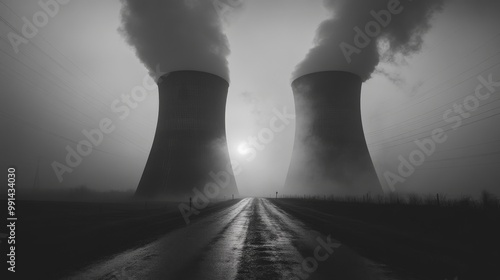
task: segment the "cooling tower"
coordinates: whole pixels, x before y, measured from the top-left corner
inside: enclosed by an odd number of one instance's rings
[[[159,110],[157,127],[151,151],[138,187],[135,196],[148,197],[158,197],[170,199],[184,199],[194,196],[194,187],[204,194],[204,187],[211,182],[218,186],[218,190],[211,188],[211,193],[220,192],[218,197],[237,195],[238,193],[232,172],[226,140],[225,117],[228,82],[218,76],[204,72],[192,71],[175,71],[164,76],[158,81],[159,93]]]
[[[296,132],[293,152],[286,184],[288,192],[295,194],[363,194],[368,192],[377,193],[381,191],[381,186],[375,171],[367,146],[363,131],[360,108],[360,99],[362,80],[358,75],[341,71],[328,71],[309,74],[296,79],[292,84],[296,109]]]

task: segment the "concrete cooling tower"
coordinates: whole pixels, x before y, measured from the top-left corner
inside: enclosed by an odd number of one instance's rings
[[[363,130],[360,108],[360,99],[362,80],[359,76],[351,73],[340,71],[316,72],[297,78],[292,84],[296,109],[296,131],[294,147],[286,185],[288,192],[295,194],[363,194],[368,192],[375,193],[381,192],[381,186],[375,171],[367,146]]]
[[[228,82],[218,76],[204,72],[192,71],[175,71],[164,76],[158,81],[159,91],[159,107],[158,122],[152,148],[147,163],[136,192],[136,196],[145,197],[154,197],[172,199],[184,199],[194,196],[193,187],[204,193],[204,186],[211,182],[218,183],[213,179],[214,174],[218,174],[219,186],[219,197],[234,195],[238,194],[234,177],[232,173],[226,140],[225,117]]]

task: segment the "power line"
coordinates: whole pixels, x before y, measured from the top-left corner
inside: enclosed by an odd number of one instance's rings
[[[44,132],[52,136],[72,143],[77,145],[79,144],[77,141],[65,136],[63,136],[52,131],[43,128],[32,123],[13,116],[12,115],[1,112],[0,111],[0,116],[4,117],[5,118],[10,119],[26,127],[27,127]],[[93,147],[93,150],[96,150],[100,152],[115,156],[117,156],[118,155]]]
[[[18,58],[13,56],[0,48],[0,51],[11,58],[12,59],[20,63],[25,67],[29,69],[37,74],[43,78],[47,78],[37,70],[23,61]],[[137,144],[131,141],[126,137],[122,137],[130,143],[135,146],[142,152],[144,152],[141,147]],[[89,119],[94,120],[94,118],[85,113],[70,105],[75,110],[89,118]],[[68,90],[62,87],[57,83],[54,84],[63,91],[64,91]],[[92,105],[88,99],[84,98],[84,101],[88,101],[87,102],[91,107]],[[47,72],[50,74],[54,77],[59,78],[53,74],[51,72]],[[71,90],[71,86],[67,85],[66,86]],[[120,141],[115,138],[118,142],[124,143]],[[76,92],[78,96],[82,96],[81,95]],[[69,105],[68,103],[64,102],[65,104]],[[59,97],[55,99],[59,100]],[[106,106],[104,103],[102,105]],[[1,16],[0,20],[2,20]]]
[[[458,150],[462,150],[474,147],[483,146],[487,145],[488,144],[496,143],[500,143],[500,139],[496,140],[487,142],[470,145],[457,147],[455,148],[439,151],[440,150],[436,151],[436,154],[448,152]]]
[[[9,54],[0,48],[0,51],[9,56],[13,59],[16,60],[22,64],[26,67],[30,69],[36,73],[40,75],[41,75],[38,71],[34,69],[30,66],[13,56]],[[67,105],[73,108],[80,113],[87,117],[91,120],[95,120],[87,114],[63,101],[60,101]],[[137,147],[139,151],[145,153],[140,146],[135,143],[132,142],[125,137],[122,137],[133,145]],[[114,140],[126,145],[125,143],[115,137],[112,138],[116,139]],[[60,99],[55,99],[58,100]]]
[[[65,91],[67,90],[75,93],[92,107],[96,106],[86,96],[82,95],[77,92],[72,90],[71,86],[69,85],[70,81],[61,78],[56,76],[50,72],[49,72],[53,77],[68,88],[62,88],[57,82],[56,85]],[[32,42],[35,47],[42,52],[66,72],[72,74],[75,78],[80,79],[73,74],[67,67],[63,65],[53,57],[36,44]],[[45,40],[44,40],[42,36],[42,39],[62,56],[64,57],[77,68],[92,81],[96,84],[100,85],[92,79],[89,75],[67,57],[58,50],[51,44]],[[0,16],[0,20],[9,26],[14,31],[18,32],[15,27],[11,25],[8,21],[1,17]],[[107,112],[108,107],[100,99],[93,98],[99,102],[99,105],[102,105]],[[144,141],[146,140],[141,135],[134,131],[130,131],[134,134],[140,138]],[[3,5],[9,8],[13,14],[19,17],[8,5],[6,5],[0,1]],[[126,137],[124,137],[127,141],[136,146],[139,147],[136,143],[131,141]],[[141,116],[141,120],[143,124],[150,124],[144,121],[146,120]],[[26,66],[35,71],[33,68],[23,63]],[[13,58],[11,55],[3,51],[6,54]],[[111,96],[109,92],[107,96]],[[101,109],[101,113],[105,113]],[[16,59],[17,60],[21,62],[20,60]]]
[[[99,87],[102,91],[108,95],[112,95],[98,83],[93,80],[90,76],[71,60],[56,48],[40,34],[36,35],[44,42],[50,46],[58,53],[68,61],[91,81]],[[74,74],[64,65],[58,61],[53,56],[49,54],[39,46],[33,41],[30,41],[30,43],[43,53],[68,73]],[[21,19],[22,17],[18,14],[6,4],[0,1],[0,5],[1,4],[9,9],[11,13],[17,17],[17,18]],[[8,25],[11,29],[19,34],[20,32],[4,18],[0,19]],[[77,78],[79,77],[74,76]]]
[[[60,51],[56,48],[49,42],[39,33],[39,38],[43,41],[68,61],[84,75],[104,92],[109,96],[115,100],[109,92],[80,67]],[[35,43],[34,41],[29,42],[36,48],[44,54],[52,61],[62,69],[73,76],[78,80],[79,78],[67,67],[48,53]],[[2,21],[14,31],[19,32],[16,28],[5,19],[0,16],[0,20]],[[0,1],[1,4],[9,9],[12,14],[19,18],[21,18],[10,6]],[[90,105],[93,106],[91,101],[84,96],[80,95],[78,92],[73,92],[84,100]],[[135,135],[139,137],[142,141],[146,141],[145,140],[140,133],[139,135],[136,131],[130,131]],[[101,100],[93,98],[98,101],[100,105],[104,106],[106,112],[108,108]],[[126,140],[135,146],[140,148],[142,150],[136,143],[131,141],[126,137],[124,137]],[[68,81],[66,79],[62,84],[66,85],[70,91],[72,91],[71,86],[67,85]],[[144,117],[141,116],[140,122],[141,121],[143,125],[150,123],[145,121]],[[62,78],[52,75],[58,79]],[[129,130],[128,128],[125,129]]]
[[[92,82],[99,87],[102,92],[106,93],[106,95],[110,97],[114,100],[117,99],[112,94],[101,85],[97,82],[85,71],[55,47],[40,34],[39,33],[39,38],[53,49],[68,61]],[[48,57],[60,67],[68,73],[72,74],[76,79],[81,79],[75,75],[65,66],[35,43],[36,42],[29,42]],[[9,9],[12,14],[19,18],[22,18],[16,12],[7,5],[0,0],[0,3]],[[7,24],[11,29],[19,33],[19,31],[12,25],[6,20],[1,17],[0,16],[0,20]],[[94,98],[100,102],[106,107],[106,106],[100,99]],[[144,125],[145,120],[141,115],[141,119]]]
[[[498,162],[484,163],[474,164],[460,165],[452,166],[448,166],[430,167],[422,167],[415,170],[417,171],[433,170],[440,169],[448,169],[467,168],[481,166],[487,166],[491,167],[495,165],[500,164],[500,161]]]
[[[436,159],[428,160],[425,162],[436,162],[453,161],[465,159],[476,158],[485,157],[489,156],[500,155],[500,151],[496,152],[494,152],[484,153],[472,155],[465,156],[453,157],[442,159]]]
[[[450,102],[425,112],[422,114],[417,115],[397,124],[394,124],[388,127],[378,130],[376,130],[368,132],[368,135],[372,135],[382,133],[384,131],[393,127],[401,126],[405,125],[405,122],[415,119],[417,119],[422,116],[426,116],[424,118],[430,117],[427,114],[447,106],[459,100],[465,98],[463,97],[458,97],[458,98]],[[475,75],[471,76],[464,80],[438,92],[437,94],[430,97],[418,103],[415,103],[413,106],[420,104],[425,101],[440,94],[441,93],[445,92],[457,87],[458,86],[471,79],[477,77],[476,73]],[[500,63],[497,63],[485,69],[480,71],[479,73],[484,73],[484,72],[493,68],[499,65],[500,65]],[[466,71],[467,72],[476,67],[478,64]],[[499,55],[500,51],[494,55],[494,56]],[[401,110],[397,111],[392,113],[400,112]],[[483,61],[479,64],[481,64],[485,62]],[[489,60],[491,57],[487,59]]]
[[[413,142],[414,142],[414,139],[411,140],[406,142],[400,143],[393,145],[388,146],[379,148],[377,149],[372,149],[372,151],[384,150],[390,148]],[[500,111],[499,113],[494,114],[480,119],[475,121],[469,122],[461,125],[461,127],[467,126],[480,121],[491,118],[495,116],[500,115]],[[453,128],[448,128],[450,129],[444,129],[444,132],[447,132],[453,130]],[[497,107],[491,110],[493,110],[498,109]],[[420,133],[416,134],[417,135],[422,133]],[[492,111],[490,110],[488,110],[488,111]],[[411,135],[414,136],[416,136],[415,135]],[[405,137],[408,138],[410,137]],[[404,139],[399,139],[402,140]]]
[[[427,130],[425,131],[414,134],[407,136],[402,137],[399,136],[402,136],[411,132],[419,130],[424,128],[433,126],[440,123],[444,121],[445,120],[441,119],[437,121],[426,125],[420,126],[417,128],[407,131],[396,136],[391,137],[378,142],[370,143],[371,146],[381,145],[387,143],[403,140],[413,136],[428,132]],[[498,109],[498,107],[497,107],[490,109],[477,114],[467,119],[474,118],[475,118],[487,112]],[[484,106],[489,105],[498,101],[500,101],[500,99],[498,99],[491,102],[482,105],[477,108],[479,108]],[[396,138],[394,137],[399,137],[401,138],[396,139],[392,139],[392,138]]]
[[[462,60],[463,59],[467,57],[471,54],[477,51],[486,45],[489,44],[495,39],[500,36],[500,33],[493,36],[484,43],[470,52],[467,56],[462,56]],[[374,117],[373,118],[377,119],[389,114],[393,114],[396,112],[386,112]],[[423,98],[424,97],[429,93],[432,91],[430,90],[427,91],[422,94],[424,95],[420,95],[419,98]],[[406,103],[410,103],[415,101],[411,100],[401,104],[400,105],[400,106],[405,104]],[[412,105],[406,107],[401,110],[397,111],[398,112],[414,106]],[[453,64],[452,64],[448,67],[442,70],[445,70],[451,67],[451,65],[455,65]],[[430,80],[430,78],[424,82],[424,83]],[[441,85],[443,84],[445,83],[441,83]]]
[[[462,96],[450,102],[430,110],[424,113],[406,120],[405,122],[409,121],[413,119],[417,119],[421,116],[425,115],[424,119],[427,118],[432,118],[432,115],[429,115],[429,113],[433,112],[439,109],[449,106],[453,103],[464,98],[466,98]],[[465,80],[464,80],[457,84],[453,85],[450,89],[454,88],[460,84],[474,77],[475,76],[472,76]],[[373,143],[369,145],[380,145],[381,143],[385,143],[389,140],[385,139],[381,141],[378,141],[378,143]],[[483,72],[497,66],[498,65],[500,65],[500,63],[498,63],[486,69],[481,71],[482,72]],[[482,105],[479,106],[481,107],[495,102],[499,99],[492,101]],[[425,127],[427,127],[437,123],[441,122],[441,119],[440,121],[432,123],[432,124],[424,126]],[[423,127],[420,127],[407,132],[404,133],[406,133],[417,130],[423,128]],[[408,137],[403,137],[403,138],[392,140],[393,141],[398,141],[406,138]],[[394,136],[390,138],[389,139],[394,138],[399,136]],[[414,123],[419,123],[422,121],[417,121]],[[419,134],[421,133],[416,133]]]

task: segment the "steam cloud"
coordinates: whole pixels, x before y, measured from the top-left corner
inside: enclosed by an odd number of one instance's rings
[[[227,58],[230,52],[226,35],[222,31],[222,22],[212,2],[203,0],[122,0],[123,6],[122,11],[122,26],[119,30],[125,37],[130,45],[134,46],[138,56],[151,73],[156,73],[159,67],[163,73],[182,70],[193,70],[206,72],[217,75],[229,81],[229,74]]]
[[[423,43],[423,36],[431,27],[430,20],[436,12],[442,10],[444,0],[415,0],[324,0],[324,5],[332,14],[331,18],[321,23],[316,33],[315,46],[309,52],[305,59],[297,66],[293,75],[294,79],[307,74],[320,71],[341,70],[357,74],[365,81],[369,78],[381,60],[392,61],[397,54],[408,55],[420,50]],[[355,44],[356,27],[366,34],[365,28],[369,22],[377,22],[380,27],[378,33],[376,27],[371,26],[369,30],[373,36],[368,36],[370,43],[360,48]],[[388,5],[397,5],[399,13],[395,14],[391,13],[389,21],[385,18],[386,26],[381,25],[374,17],[372,12],[388,11]],[[350,60],[346,58],[345,52],[341,48],[342,43],[349,44],[359,50],[349,56]]]

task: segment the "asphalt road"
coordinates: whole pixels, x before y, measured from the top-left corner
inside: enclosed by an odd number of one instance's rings
[[[246,198],[235,205],[193,222],[187,226],[169,233],[156,241],[140,248],[128,250],[109,259],[95,264],[76,274],[70,279],[196,279],[211,280],[234,279],[238,280],[249,279],[263,279],[267,280],[280,279],[335,279],[350,280],[393,279],[387,276],[384,267],[360,256],[334,239],[334,233],[324,235],[309,228],[277,207],[268,200],[259,198]]]

